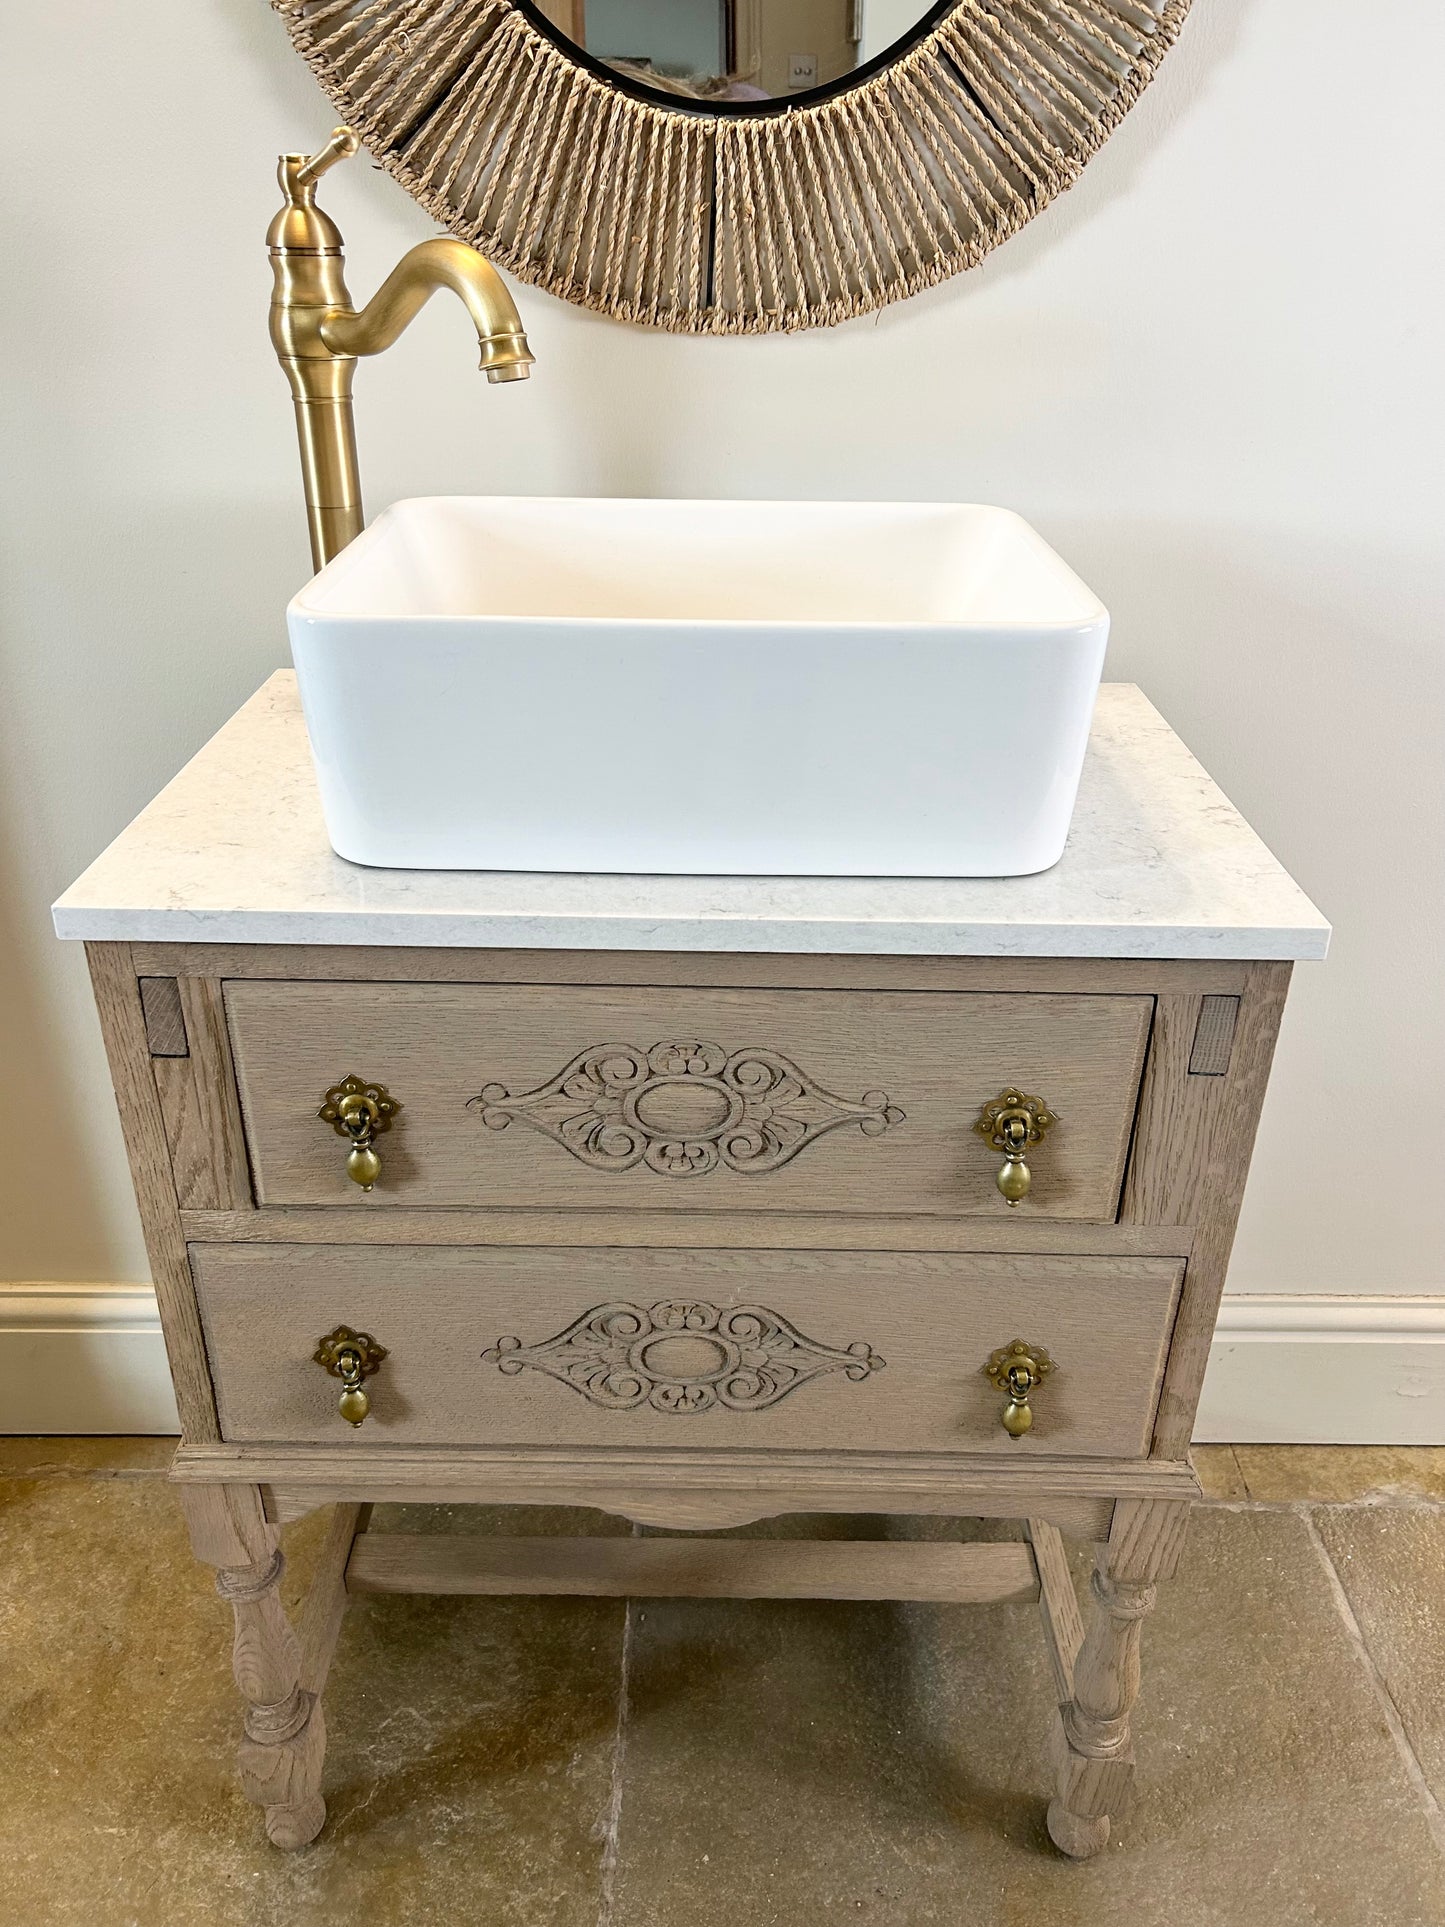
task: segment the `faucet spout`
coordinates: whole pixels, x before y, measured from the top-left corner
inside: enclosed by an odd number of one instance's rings
[[[405,254],[369,302],[358,312],[339,310],[328,313],[319,326],[320,339],[335,355],[370,356],[391,347],[436,289],[449,288],[463,301],[477,331],[480,349],[480,366],[490,382],[526,379],[534,361],[516,308],[499,274],[476,250],[454,239],[436,238],[418,244]]]
[[[341,126],[315,155],[281,155],[277,173],[285,199],[267,234],[274,279],[270,324],[271,338],[293,395],[314,567],[321,568],[362,530],[363,517],[351,394],[355,358],[377,354],[393,344],[435,290],[449,287],[466,305],[479,339],[482,369],[491,383],[525,380],[534,361],[515,306],[501,277],[479,253],[459,241],[439,237],[415,246],[400,261],[368,304],[357,313],[345,284],[342,239],[333,222],[315,203],[316,182],[333,166],[355,154],[360,143],[353,130]]]

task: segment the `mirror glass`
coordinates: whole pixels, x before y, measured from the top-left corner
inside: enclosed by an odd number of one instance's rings
[[[837,91],[859,70],[875,66],[896,47],[909,44],[951,1],[941,0],[532,0],[532,6],[557,34],[590,57],[589,64],[609,70],[631,85],[657,96],[697,100],[709,107],[747,109],[768,102],[791,102]]]

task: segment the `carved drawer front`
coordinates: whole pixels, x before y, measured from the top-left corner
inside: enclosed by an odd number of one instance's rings
[[[1147,996],[672,989],[232,981],[225,999],[259,1204],[354,1208],[502,1206],[1009,1215],[996,1184],[1000,1152],[973,1129],[982,1109],[1011,1089],[1037,1097],[1050,1113],[1047,1141],[1027,1152],[1033,1180],[1018,1215],[1109,1221],[1116,1212],[1152,1005]],[[336,1114],[348,1075],[392,1104],[359,1158],[354,1135],[366,1120]]]
[[[832,1252],[754,1253],[384,1247],[195,1245],[191,1257],[226,1440],[488,1445],[996,1452],[1018,1463],[1037,1453],[1145,1455],[1183,1266],[1174,1260],[1037,1258]],[[1023,1438],[1004,1430],[1005,1394],[984,1368],[1017,1338],[1052,1365],[1031,1396],[1032,1424]],[[334,1359],[340,1331],[385,1350],[364,1386],[370,1409],[359,1433],[341,1415]]]

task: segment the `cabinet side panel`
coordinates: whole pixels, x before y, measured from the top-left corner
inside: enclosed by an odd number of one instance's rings
[[[1292,967],[1289,963],[1265,962],[1248,966],[1227,1074],[1191,1074],[1190,1062],[1199,1023],[1201,998],[1196,994],[1160,996],[1145,1076],[1134,1153],[1126,1182],[1121,1222],[1129,1225],[1193,1226],[1191,1254],[1156,1423],[1153,1450],[1163,1456],[1181,1456],[1188,1447]]]
[[[86,951],[157,1297],[184,1439],[198,1443],[217,1442],[219,1433],[207,1361],[173,1183],[169,1153],[139,991],[128,944],[87,944]]]

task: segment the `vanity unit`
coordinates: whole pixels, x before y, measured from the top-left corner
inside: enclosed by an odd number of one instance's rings
[[[240,1774],[278,1846],[300,1847],[322,1827],[323,1685],[351,1591],[553,1592],[1038,1602],[1059,1704],[1051,1837],[1073,1856],[1100,1849],[1128,1791],[1142,1620],[1177,1560],[1192,1497],[1191,1429],[1292,961],[1324,956],[1328,927],[1134,687],[1103,687],[1067,853],[1052,871],[1002,882],[375,872],[330,852],[293,677],[278,673],[58,903],[58,933],[86,941],[155,1277],[183,1433],[172,1471],[196,1549],[235,1611],[235,1673],[246,1703]],[[684,1535],[581,1539],[367,1533],[368,1505],[383,1501],[590,1506]],[[1010,1518],[1020,1529],[1009,1542],[818,1542],[694,1536],[782,1514],[827,1512]],[[334,1509],[321,1569],[295,1629],[278,1598],[283,1523],[324,1505]],[[1097,1547],[1088,1620],[1069,1580],[1064,1536]]]

